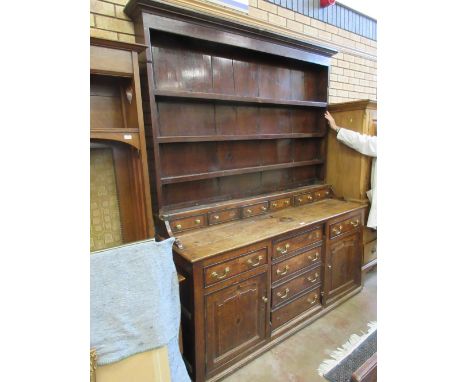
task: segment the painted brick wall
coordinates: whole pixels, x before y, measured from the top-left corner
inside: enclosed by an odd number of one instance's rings
[[[332,59],[329,94],[329,103],[336,103],[362,99],[377,100],[377,47],[376,42],[358,35],[262,0],[249,0],[249,11],[248,15],[218,5],[205,0],[165,0],[169,3],[245,23],[304,40],[330,45],[339,51]],[[90,19],[91,35],[109,39],[134,42],[134,29],[132,21],[124,14],[123,9],[128,0],[90,0]]]

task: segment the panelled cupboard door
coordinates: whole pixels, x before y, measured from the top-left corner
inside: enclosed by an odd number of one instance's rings
[[[248,351],[255,345],[265,340],[266,336],[267,301],[267,274],[266,272],[235,285],[226,288],[206,296],[206,371],[210,372],[240,354]]]
[[[326,261],[324,265],[325,270],[324,275],[324,286],[323,305],[329,304],[344,292],[357,287],[361,286],[361,258],[362,246],[360,232],[355,233],[339,238],[330,241],[328,250],[326,256]]]

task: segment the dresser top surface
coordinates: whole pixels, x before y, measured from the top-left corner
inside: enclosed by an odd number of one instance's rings
[[[366,207],[363,204],[335,199],[327,199],[317,202],[297,207],[289,208],[251,218],[213,226],[205,229],[196,230],[178,234],[177,237],[183,246],[182,250],[176,250],[181,256],[191,262],[196,262],[227,251],[239,248],[317,223],[321,223],[326,220],[345,213],[354,211]]]

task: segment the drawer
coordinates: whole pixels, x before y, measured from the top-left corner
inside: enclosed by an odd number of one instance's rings
[[[176,233],[176,232],[180,232],[186,230],[202,227],[207,226],[207,222],[206,215],[200,215],[196,216],[192,216],[192,217],[175,220],[170,222],[171,229]]]
[[[284,324],[305,311],[320,304],[320,296],[321,286],[318,287],[284,306],[276,310],[271,313],[271,317],[272,329],[275,329]]]
[[[264,203],[260,203],[242,207],[242,217],[245,217],[244,218],[258,215],[266,213],[268,210],[268,202],[262,202]]]
[[[321,200],[327,198],[330,194],[330,190],[328,189],[320,189],[322,190],[315,191],[313,196],[315,201]]]
[[[303,194],[294,196],[294,205],[297,206],[303,205],[309,203],[310,203],[313,201],[313,197],[312,193],[307,193]]]
[[[214,212],[209,214],[208,217],[209,224],[212,225],[229,221],[239,219],[239,211],[236,207],[236,209],[232,209],[221,211]]]
[[[296,277],[291,280],[272,289],[272,306],[275,307],[290,300],[297,295],[303,291],[320,283],[321,283],[321,267],[316,268]]]
[[[351,231],[360,228],[362,224],[361,220],[360,215],[356,215],[352,217],[336,223],[330,225],[330,234],[329,232],[330,239],[335,237],[343,233]]]
[[[304,252],[288,259],[280,262],[272,266],[272,282],[287,279],[290,275],[307,267],[316,266],[321,263],[321,255],[322,247],[317,247],[310,250]]]
[[[292,237],[274,242],[273,253],[273,259],[287,254],[322,240],[322,226],[317,228],[300,234]]]
[[[207,286],[247,271],[267,263],[267,248],[263,248],[258,250],[250,252],[234,259],[210,266],[204,269],[204,284]]]
[[[369,243],[368,243],[364,246],[363,259],[363,264],[361,265],[365,265],[374,260],[377,259],[377,240],[375,240]]]
[[[270,201],[270,210],[274,211],[288,207],[291,205],[291,198],[287,197],[289,198],[283,198]]]

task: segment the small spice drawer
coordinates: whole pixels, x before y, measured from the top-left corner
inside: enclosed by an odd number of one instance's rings
[[[199,215],[195,216],[192,216],[192,217],[175,220],[170,222],[171,229],[175,232],[179,232],[191,229],[207,226],[207,220],[206,215]]]
[[[272,307],[275,307],[286,302],[290,300],[301,292],[321,282],[321,267],[316,268],[311,270],[298,276],[283,284],[272,289]]]
[[[273,251],[273,258],[283,256],[294,251],[305,247],[322,240],[322,228],[321,226],[310,231],[305,232],[298,235],[294,236],[274,242]]]
[[[268,202],[263,202],[265,203],[260,203],[242,207],[242,217],[245,217],[244,218],[258,215],[266,213],[268,210]]]
[[[239,211],[236,207],[235,209],[231,209],[227,210],[214,212],[209,214],[208,217],[209,224],[212,225],[239,219]]]
[[[291,206],[291,198],[286,198],[278,199],[270,201],[270,210],[274,210],[273,211],[285,208]]]
[[[298,206],[313,202],[313,197],[312,193],[307,193],[303,194],[294,196],[294,205],[297,206]]]
[[[258,250],[250,252],[234,259],[226,261],[225,262],[210,266],[204,269],[204,283],[206,287],[215,283],[247,271],[267,263],[267,248],[263,248]]]
[[[322,190],[315,191],[313,196],[315,201],[321,200],[327,198],[330,194],[330,190],[328,189],[320,189]]]
[[[271,313],[271,319],[272,329],[275,329],[284,324],[305,311],[320,304],[320,295],[321,287],[319,286],[313,290],[283,306],[284,307],[279,308]]]
[[[362,224],[361,220],[360,215],[356,215],[341,221],[330,225],[329,235],[330,239],[331,239],[342,234],[356,229],[360,227]]]
[[[272,273],[271,277],[273,282],[281,280],[286,279],[292,274],[300,270],[311,266],[315,266],[321,263],[321,255],[322,247],[316,247],[288,259],[280,262],[272,266]]]

